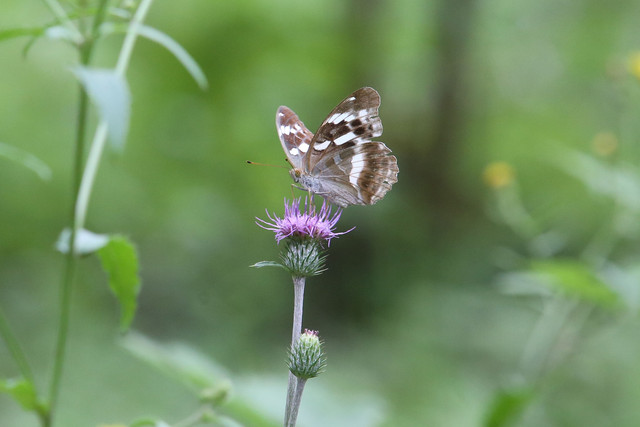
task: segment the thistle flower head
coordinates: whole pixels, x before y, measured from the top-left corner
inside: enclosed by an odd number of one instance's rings
[[[331,239],[353,230],[353,228],[344,232],[335,232],[334,228],[343,212],[339,209],[333,212],[330,205],[324,200],[319,212],[313,203],[309,203],[309,199],[305,196],[304,210],[300,209],[301,199],[295,199],[289,203],[285,198],[285,213],[283,218],[267,213],[268,221],[256,217],[256,224],[262,228],[267,230],[274,231],[277,243],[287,238],[297,238],[302,240],[309,239],[324,241],[329,245]]]

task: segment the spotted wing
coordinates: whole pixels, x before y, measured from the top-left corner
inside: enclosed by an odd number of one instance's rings
[[[310,144],[312,148],[305,156],[304,161],[307,170],[313,172],[323,156],[329,156],[350,141],[356,144],[363,143],[381,135],[383,129],[381,121],[378,115],[378,109],[380,105],[380,96],[374,88],[365,87],[355,91],[338,105],[328,116],[317,131]]]
[[[382,135],[383,128],[378,113],[380,97],[377,91],[369,86],[356,91],[344,100],[330,113],[317,132],[311,143],[311,147],[304,160],[309,162],[310,172],[322,185],[325,191],[325,198],[332,203],[345,207],[352,204],[365,205],[373,204],[383,198],[397,180],[398,168],[396,156],[391,155],[391,151],[384,143],[371,140]]]
[[[303,159],[311,144],[314,134],[307,129],[303,123],[293,111],[285,106],[280,106],[276,115],[276,124],[277,130],[282,147],[286,155],[288,160],[294,168],[301,168],[303,164]]]
[[[383,198],[397,180],[399,170],[396,157],[391,154],[391,150],[383,143],[370,141],[362,143],[350,141],[341,145],[340,149],[334,151],[333,155],[322,156],[314,168],[314,177],[322,184],[323,192],[322,196],[332,203],[344,207],[351,205],[368,205],[373,204]]]

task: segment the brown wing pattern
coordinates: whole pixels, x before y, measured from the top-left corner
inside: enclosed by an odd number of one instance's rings
[[[283,149],[289,161],[294,168],[302,168],[302,159],[307,152],[311,144],[314,134],[306,128],[304,124],[292,110],[285,106],[280,106],[276,115],[276,125],[280,141]]]
[[[365,142],[382,135],[382,123],[378,115],[378,109],[380,105],[380,97],[376,89],[365,87],[354,92],[331,111],[316,133],[311,143],[312,149],[306,156],[304,163],[310,171],[323,155],[329,155],[333,151],[338,149],[344,144],[351,141],[358,143]]]
[[[316,165],[316,178],[324,183],[328,195],[333,197],[326,197],[330,202],[344,207],[350,204],[366,205],[375,203],[385,195],[397,181],[398,169],[396,156],[391,155],[391,150],[382,142],[370,142],[358,144],[350,142],[332,156],[324,156]]]
[[[276,116],[276,123],[282,146],[293,168],[292,178],[304,188],[323,197],[329,202],[342,207],[355,204],[362,205],[374,204],[383,197],[397,181],[397,176],[399,171],[396,158],[385,144],[371,140],[382,135],[382,124],[378,114],[380,103],[380,96],[373,88],[365,87],[354,92],[340,103],[328,116],[314,135],[308,130],[293,111],[286,107],[280,107]]]

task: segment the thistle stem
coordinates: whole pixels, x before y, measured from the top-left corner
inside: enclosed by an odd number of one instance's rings
[[[307,380],[306,379],[296,378],[296,386],[294,395],[292,401],[290,415],[288,421],[287,419],[286,427],[295,427],[297,420],[298,413],[301,401],[302,394]]]
[[[302,332],[303,304],[304,298],[305,277],[301,277],[293,276],[294,290],[294,307],[292,332],[291,351]],[[289,372],[289,376],[285,414],[285,426],[295,425],[295,417],[296,419],[300,400],[298,398],[298,404],[295,408],[294,405],[297,393],[297,389],[299,385],[298,380],[293,373]],[[292,419],[294,424],[290,423]],[[300,394],[303,392],[300,389]]]
[[[300,336],[302,332],[303,304],[304,297],[305,279],[304,277],[293,277],[294,289],[294,309],[293,318],[292,337],[291,346],[293,347]]]

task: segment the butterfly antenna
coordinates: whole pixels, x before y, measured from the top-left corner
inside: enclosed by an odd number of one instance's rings
[[[263,163],[255,162],[247,160],[247,163],[253,165],[266,166],[273,167],[289,169],[287,167],[280,165],[276,165]]]

